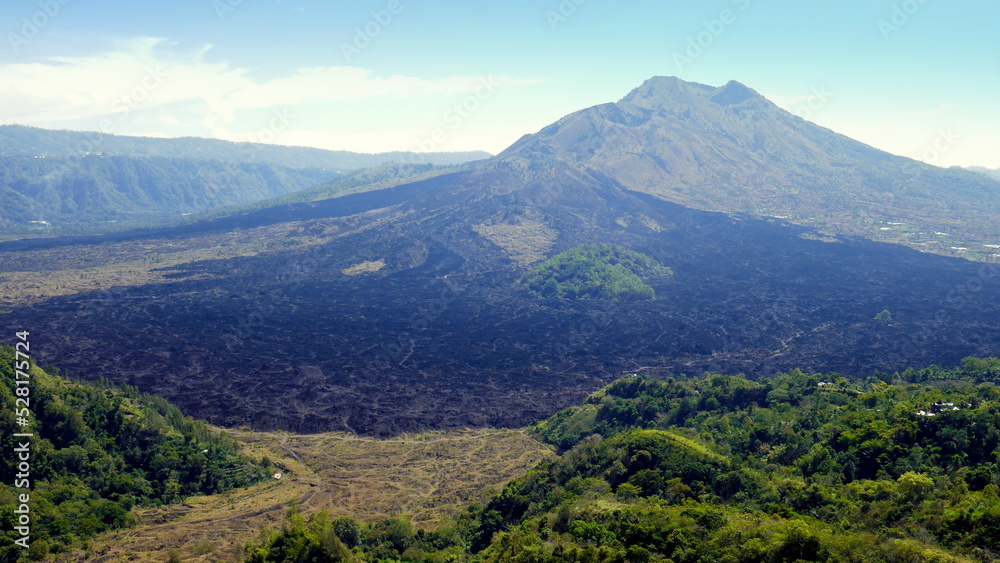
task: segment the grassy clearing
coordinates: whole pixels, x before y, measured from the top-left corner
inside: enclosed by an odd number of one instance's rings
[[[477,233],[503,249],[513,259],[522,265],[528,265],[545,259],[546,255],[555,243],[558,237],[558,232],[539,221],[523,220],[518,224],[480,224],[472,227]]]
[[[192,498],[181,504],[133,511],[140,524],[134,528],[108,534],[90,541],[89,549],[62,556],[59,561],[113,562],[122,561],[166,561],[172,551],[185,562],[240,561],[245,543],[255,538],[261,528],[280,524],[293,500],[306,515],[324,509],[334,515],[351,515],[365,522],[396,516],[407,516],[418,526],[432,529],[469,504],[494,491],[552,454],[546,446],[517,430],[482,430],[458,432],[431,432],[385,440],[366,439],[338,433],[311,435],[279,434],[230,431],[250,456],[266,456],[283,469],[283,478],[226,494]]]
[[[382,259],[375,261],[365,261],[342,270],[342,274],[350,276],[355,276],[364,274],[377,272],[386,266],[384,259]]]

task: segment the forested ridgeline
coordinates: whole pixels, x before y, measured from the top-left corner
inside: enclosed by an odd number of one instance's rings
[[[1000,359],[969,359],[959,369],[930,368],[876,376],[864,381],[795,371],[759,381],[713,374],[682,381],[628,377],[591,396],[584,404],[563,411],[537,425],[533,432],[563,453],[513,482],[485,504],[470,507],[467,514],[434,531],[416,530],[403,518],[367,524],[319,513],[308,519],[294,513],[280,530],[267,530],[249,549],[249,561],[317,561],[668,562],[855,561],[859,562],[1000,561],[1000,497],[997,485],[997,449],[1000,444]]]
[[[235,440],[214,432],[205,424],[185,416],[173,405],[160,398],[138,392],[133,386],[116,387],[105,381],[94,383],[73,382],[32,365],[26,372],[30,378],[27,413],[23,403],[16,403],[17,373],[14,350],[0,346],[0,520],[4,529],[0,538],[0,561],[16,561],[19,556],[38,556],[67,549],[100,532],[132,525],[131,507],[174,503],[194,494],[211,494],[256,483],[265,477],[267,461],[241,457]],[[16,487],[19,461],[14,451],[18,444],[30,440],[30,551],[12,543],[22,536],[14,531],[18,496],[27,490]],[[14,433],[34,433],[33,438],[15,438]],[[17,424],[23,418],[28,425]]]

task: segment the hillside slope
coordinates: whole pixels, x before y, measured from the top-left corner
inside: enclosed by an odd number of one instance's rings
[[[488,153],[385,153],[374,155],[298,147],[229,142],[197,138],[165,139],[118,136],[81,132],[55,131],[17,126],[0,126],[0,234],[47,234],[53,231],[108,230],[114,223],[179,220],[180,216],[251,204],[280,197],[335,180],[354,171],[392,162],[429,165],[450,165],[488,157]]]
[[[0,443],[7,452],[22,451],[20,455],[5,455],[0,465],[3,532],[0,536],[0,557],[12,561],[28,553],[14,543],[23,536],[15,528],[19,515],[14,512],[21,494],[29,494],[30,544],[32,554],[61,552],[102,531],[124,528],[134,524],[130,508],[177,502],[191,495],[217,493],[258,482],[266,476],[266,464],[239,455],[237,443],[229,437],[212,432],[207,425],[183,416],[177,408],[162,399],[139,393],[135,388],[119,389],[103,383],[74,383],[29,365],[22,354],[25,342],[19,341],[18,355],[12,347],[0,347]],[[28,471],[19,465],[25,458],[19,456],[27,455]],[[30,433],[33,437],[17,437],[15,433]]]
[[[535,433],[564,451],[558,458],[544,461],[450,527],[418,531],[403,517],[361,524],[323,514],[289,517],[281,529],[263,533],[246,558],[246,562],[390,560],[437,561],[644,563],[648,562],[787,563],[795,562],[956,563],[996,561],[1000,546],[998,470],[994,452],[1000,444],[999,360],[968,358],[959,369],[914,369],[853,382],[834,374],[807,374],[797,370],[755,381],[712,373],[686,381],[625,378],[535,426]]]
[[[951,246],[967,247],[967,252],[991,255],[980,244],[1000,244],[1000,181],[958,168],[944,169],[886,153],[809,122],[782,109],[748,87],[734,81],[717,88],[670,77],[654,77],[618,101],[574,112],[533,135],[527,135],[496,157],[505,161],[562,162],[601,171],[630,189],[695,208],[781,217],[834,234],[862,235],[872,239],[906,243],[917,248],[955,256]]]
[[[39,326],[45,358],[81,375],[101,374],[171,398],[196,415],[224,425],[250,424],[304,431],[346,430],[389,434],[426,428],[521,424],[565,405],[628,369],[675,375],[713,370],[762,374],[798,366],[865,376],[872,366],[904,367],[913,363],[955,362],[967,355],[990,355],[998,348],[1000,294],[995,267],[857,239],[828,239],[783,223],[693,210],[579,176],[560,194],[541,184],[536,192],[465,197],[458,190],[468,187],[471,174],[454,172],[412,185],[259,212],[243,217],[241,236],[263,241],[253,256],[203,259],[159,271],[162,282],[125,288],[111,276],[106,287],[57,298],[13,309],[10,318]],[[530,254],[551,255],[595,240],[641,252],[674,271],[674,276],[649,281],[657,299],[637,302],[547,300],[517,282],[529,267],[515,259]],[[44,260],[71,274],[100,264],[113,273],[117,260],[141,261],[146,245],[197,246],[205,236],[192,226],[186,231],[160,233],[156,239],[74,245],[71,240],[23,251],[14,243],[0,245],[10,284],[33,277],[16,273]],[[544,206],[525,204],[534,195],[549,198]],[[348,273],[367,264],[378,265],[359,276]],[[874,319],[888,308],[892,322]],[[287,407],[276,413],[269,407],[278,401]]]
[[[175,158],[205,161],[211,160],[235,164],[257,163],[296,169],[324,169],[343,172],[371,167],[390,162],[401,162],[443,165],[452,165],[490,157],[489,153],[481,151],[467,151],[440,153],[389,152],[369,154],[311,148],[245,142],[241,143],[192,137],[176,138],[139,137],[60,130],[52,130],[14,125],[0,125],[0,156],[82,157],[91,154],[101,154],[115,156]]]
[[[119,222],[163,219],[281,196],[332,179],[337,173],[320,169],[289,169],[266,164],[241,164],[156,157],[88,156],[76,162],[61,158],[1,157],[0,165],[0,224],[8,230],[20,230],[34,220],[37,229],[42,231],[43,220],[48,228],[83,227]]]

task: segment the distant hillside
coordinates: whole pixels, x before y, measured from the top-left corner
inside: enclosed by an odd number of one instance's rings
[[[241,143],[196,138],[166,139],[117,136],[0,125],[0,233],[25,234],[55,231],[108,229],[111,223],[175,220],[181,215],[201,213],[278,198],[320,184],[325,184],[354,171],[400,161],[407,166],[451,165],[490,156],[481,152],[415,154],[398,152],[373,155],[310,148]]]
[[[78,160],[56,157],[0,157],[0,228],[7,231],[23,231],[29,224],[39,231],[45,228],[83,227],[119,222],[161,219],[210,210],[225,206],[244,204],[301,190],[336,177],[336,173],[319,169],[291,169],[264,163],[230,163],[212,160],[202,161],[180,158],[109,156],[90,155]]]
[[[969,170],[983,174],[984,174],[1000,181],[1000,169],[993,169],[984,167],[976,166],[971,167],[965,167]]]
[[[335,151],[306,147],[295,147],[255,143],[237,143],[219,140],[189,137],[179,138],[163,138],[105,135],[93,132],[59,131],[15,125],[0,126],[0,156],[47,156],[80,158],[88,154],[177,158],[220,161],[230,163],[256,163],[292,168],[316,168],[342,172],[375,166],[389,162],[401,162],[451,165],[491,157],[489,153],[477,151],[438,153],[389,152],[374,154],[365,154],[346,151]]]
[[[174,503],[194,494],[212,494],[258,482],[269,474],[263,463],[239,455],[236,441],[213,432],[206,424],[184,416],[174,405],[130,387],[114,388],[106,380],[94,383],[75,383],[32,366],[23,368],[26,378],[15,371],[15,351],[4,345],[0,350],[0,443],[7,453],[30,441],[30,537],[33,553],[58,552],[102,531],[132,526],[134,519],[129,512],[132,507]],[[11,452],[0,459],[0,497],[3,501],[0,560],[13,561],[25,552],[13,542],[21,536],[15,530],[14,497],[26,491],[18,485],[18,458]],[[13,435],[27,432],[35,436],[26,440]],[[18,379],[31,381],[27,386],[17,384]],[[17,389],[29,389],[27,397]]]
[[[236,220],[240,218],[231,216],[245,214],[250,211],[262,210],[266,213],[271,210],[280,212],[288,204],[315,202],[362,191],[375,191],[430,178],[453,171],[452,167],[427,164],[413,164],[390,163],[339,175],[335,179],[281,196],[257,201],[250,204],[218,209],[210,214],[211,217]],[[197,221],[209,216],[199,216]]]

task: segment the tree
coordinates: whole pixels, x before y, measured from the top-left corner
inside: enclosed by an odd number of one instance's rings
[[[884,309],[874,317],[874,320],[878,321],[882,323],[889,323],[893,322],[892,316],[889,310]]]
[[[346,516],[335,518],[332,523],[333,530],[341,541],[349,547],[353,548],[358,545],[361,535],[361,530],[357,521],[353,518]]]
[[[917,502],[923,499],[932,489],[934,485],[933,481],[928,475],[911,471],[905,473],[898,478],[899,488],[905,497],[912,502]]]
[[[670,269],[664,267],[648,256],[615,245],[597,244],[585,244],[559,254],[545,261],[522,277],[520,281],[536,294],[546,298],[577,299],[604,299],[625,301],[650,300],[655,297],[653,288],[642,281],[642,277],[653,278],[673,274]]]

